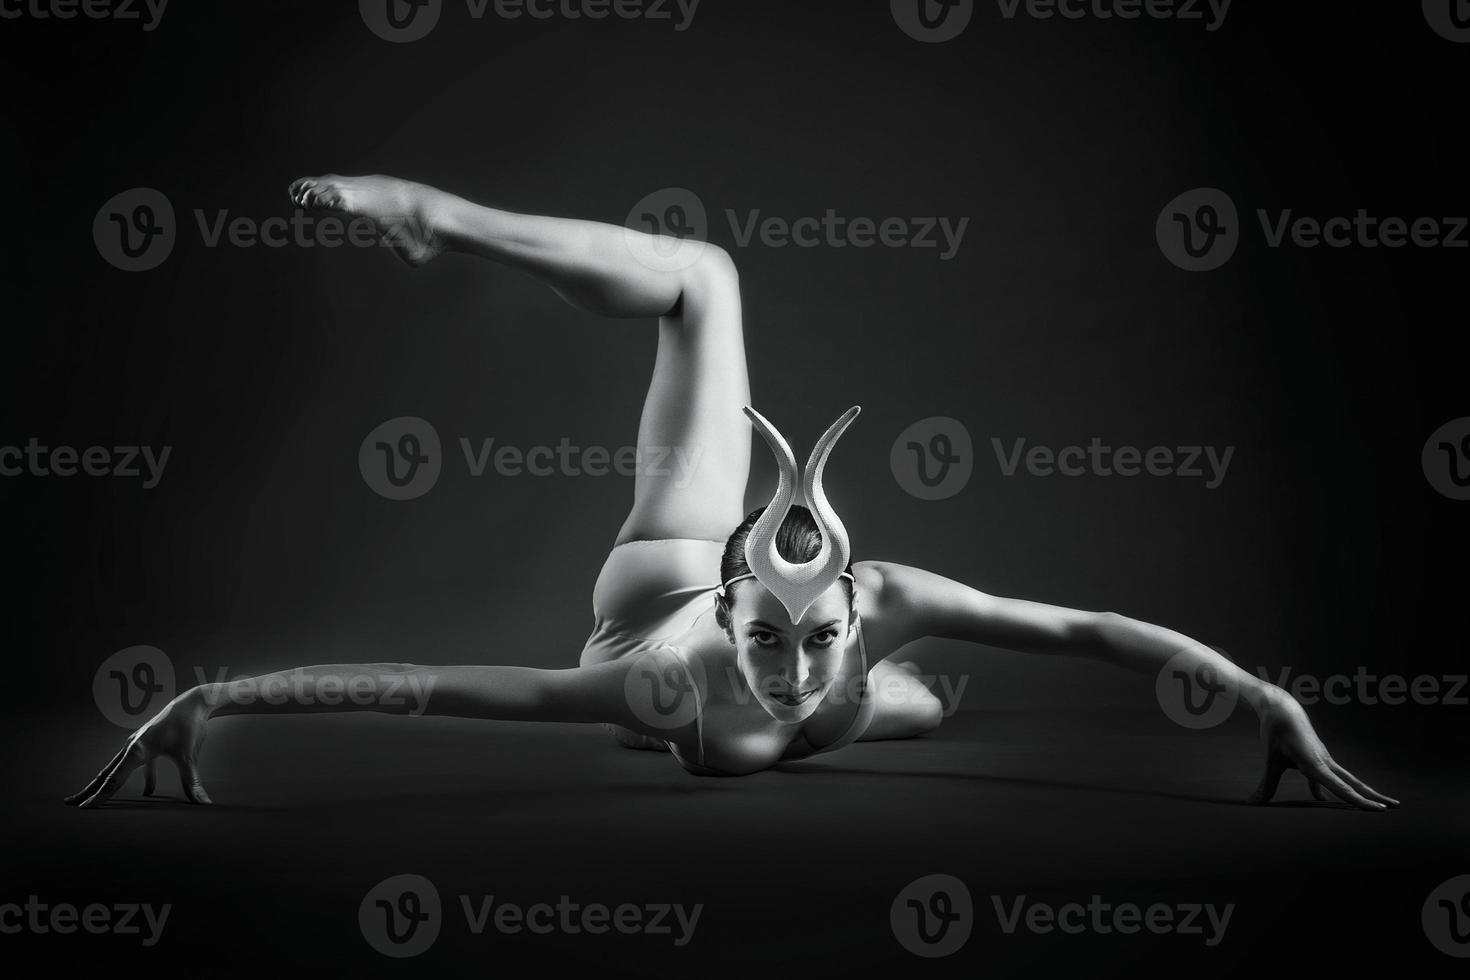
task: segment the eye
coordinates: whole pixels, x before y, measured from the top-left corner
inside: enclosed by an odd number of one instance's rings
[[[818,647],[827,647],[832,645],[837,637],[837,630],[829,629],[813,635],[810,639],[811,644]]]
[[[778,645],[780,639],[774,633],[764,630],[757,630],[750,633],[750,638],[759,646],[766,647],[770,647]]]

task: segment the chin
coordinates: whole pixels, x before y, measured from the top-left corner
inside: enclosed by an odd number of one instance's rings
[[[798,705],[788,705],[766,697],[761,697],[759,701],[764,710],[774,719],[785,724],[797,723],[806,720],[814,714],[821,703],[825,695],[824,691],[815,694],[802,704]]]

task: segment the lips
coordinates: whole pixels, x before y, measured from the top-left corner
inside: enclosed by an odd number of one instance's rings
[[[789,693],[779,694],[774,693],[771,695],[772,699],[785,706],[794,707],[802,705],[812,697],[818,689],[812,689],[799,694],[793,694]]]

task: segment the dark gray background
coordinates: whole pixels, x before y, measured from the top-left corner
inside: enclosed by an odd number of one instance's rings
[[[571,664],[590,625],[588,592],[632,494],[627,478],[469,479],[458,457],[432,494],[411,504],[380,500],[357,475],[356,452],[368,430],[397,414],[427,417],[447,440],[630,445],[655,348],[651,324],[595,320],[518,275],[457,256],[415,273],[377,249],[203,248],[192,210],[265,218],[292,213],[283,188],[299,174],[381,172],[425,180],[502,207],[623,222],[636,200],[669,185],[695,189],[742,268],[755,403],[803,448],[846,405],[866,408],[830,467],[831,494],[851,529],[857,555],[920,564],[996,593],[1123,612],[1178,628],[1253,665],[1430,672],[1461,662],[1460,578],[1440,560],[1464,550],[1463,507],[1434,493],[1418,467],[1428,433],[1463,413],[1464,332],[1455,330],[1465,252],[1267,249],[1253,220],[1256,207],[1307,214],[1452,215],[1466,212],[1452,136],[1467,50],[1432,34],[1416,10],[1358,13],[1333,4],[1237,5],[1219,33],[1194,22],[1005,21],[984,4],[960,40],[930,47],[901,34],[883,3],[708,3],[685,33],[663,22],[471,22],[455,3],[428,40],[392,46],[367,33],[352,4],[174,7],[154,34],[115,24],[6,22],[5,41],[56,69],[39,76],[6,58],[20,221],[9,239],[10,326],[3,443],[173,445],[161,487],[112,480],[4,479],[14,632],[23,642],[39,699],[77,701],[105,655],[138,642],[160,646],[179,664],[238,670],[343,659]],[[995,436],[1044,444],[1235,445],[1223,488],[1186,480],[1000,477],[988,448]],[[931,250],[734,247],[723,210],[742,214],[970,217],[962,252],[946,264]],[[1187,275],[1164,260],[1153,240],[1156,215],[1176,193],[1211,184],[1230,192],[1252,232],[1222,271]],[[960,496],[930,504],[904,494],[887,468],[890,443],[910,423],[935,414],[961,419],[981,452],[976,477]],[[181,242],[159,270],[125,275],[100,260],[88,231],[102,202],[134,185],[164,190],[180,214]],[[990,655],[986,689],[1046,703],[1141,697],[1138,679]],[[962,670],[970,651],[929,644],[932,663]],[[762,503],[773,476],[761,450],[748,501]]]
[[[890,897],[920,873],[956,873],[983,903],[990,893],[1243,902],[1237,942],[1215,955],[1168,939],[1146,947],[1152,965],[1203,975],[1260,967],[1263,949],[1313,970],[1354,963],[1374,947],[1445,970],[1416,927],[1424,895],[1465,866],[1464,707],[1320,707],[1312,718],[1343,761],[1407,805],[1385,816],[1310,805],[1295,776],[1270,811],[1234,806],[1256,781],[1260,754],[1249,718],[1197,735],[1160,717],[1150,677],[933,641],[915,650],[926,669],[970,677],[961,717],[919,742],[869,745],[747,780],[697,781],[654,754],[621,753],[598,731],[367,717],[217,725],[204,763],[216,809],[129,799],[97,814],[58,806],[120,743],[91,700],[93,672],[116,649],[153,643],[187,676],[346,660],[572,665],[591,623],[589,590],[632,496],[627,479],[468,479],[458,459],[422,500],[386,502],[358,476],[359,442],[386,418],[417,414],[453,440],[620,446],[631,443],[655,348],[652,324],[598,322],[520,276],[457,256],[412,272],[380,250],[203,248],[191,212],[289,216],[285,185],[300,174],[382,172],[428,181],[501,207],[621,222],[644,195],[674,185],[698,192],[742,269],[755,404],[804,450],[845,406],[865,406],[827,471],[857,555],[922,565],[996,593],[1132,614],[1223,647],[1244,664],[1317,673],[1463,674],[1465,507],[1434,492],[1419,465],[1427,435],[1465,414],[1464,250],[1268,250],[1254,210],[1409,217],[1465,215],[1462,87],[1469,48],[1437,37],[1414,4],[1237,3],[1217,34],[1194,22],[1006,22],[987,4],[961,39],[933,48],[908,39],[880,0],[706,0],[689,32],[658,23],[469,23],[458,5],[428,40],[392,47],[367,32],[353,3],[176,4],[153,34],[113,23],[0,21],[10,200],[0,444],[173,446],[158,489],[116,480],[1,478],[12,673],[5,734],[14,792],[5,897],[178,902],[169,949],[220,968],[382,967],[356,934],[356,901],[384,876],[419,870],[451,892],[710,901],[712,930],[696,962],[552,941],[504,946],[539,963],[677,976],[769,970],[765,941],[801,941],[792,961],[812,974],[915,967],[884,926]],[[1097,436],[1113,444],[1236,446],[1228,480],[1212,492],[1195,481],[1001,478],[987,450],[992,437],[1066,446]],[[969,216],[960,257],[943,264],[932,251],[737,248],[721,215]],[[1155,218],[1170,199],[1200,185],[1227,190],[1252,232],[1223,270],[1190,275],[1167,263],[1154,241]],[[164,191],[184,221],[181,243],[157,271],[126,275],[101,260],[90,231],[104,201],[137,185]],[[914,421],[939,414],[964,421],[982,455],[962,494],[933,504],[905,494],[888,469],[892,440]],[[992,933],[939,968],[1138,970],[1137,948],[1109,940],[1003,943]],[[764,869],[770,842],[802,839],[813,874],[792,883]],[[75,944],[28,937],[44,956],[122,955],[115,936]],[[482,944],[447,940],[428,968],[460,955],[503,966]],[[774,473],[760,451],[748,503],[763,503]]]

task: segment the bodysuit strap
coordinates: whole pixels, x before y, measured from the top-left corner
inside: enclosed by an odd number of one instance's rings
[[[668,647],[680,661],[683,666],[694,699],[697,743],[697,755],[696,764],[700,767],[705,767],[705,753],[703,735],[703,704],[702,695],[695,680],[695,672],[691,670],[682,650],[670,643]],[[668,742],[672,750],[677,754],[677,749],[672,742]]]
[[[686,671],[695,701],[697,742],[698,752],[697,764],[705,768],[705,752],[703,736],[703,709],[702,696],[695,681],[693,672],[688,670],[686,662]]]
[[[823,747],[818,751],[830,751],[843,747],[853,741],[857,735],[857,727],[862,720],[863,711],[869,701],[868,662],[860,618],[855,625],[860,657],[860,666],[862,687],[857,709],[853,720],[846,731],[835,741]]]
[[[860,617],[856,624],[856,628],[860,658],[860,666],[862,681],[862,692],[860,697],[858,709],[852,724],[842,737],[844,741],[860,720],[863,708],[869,699],[868,670],[868,662],[861,620]]]

